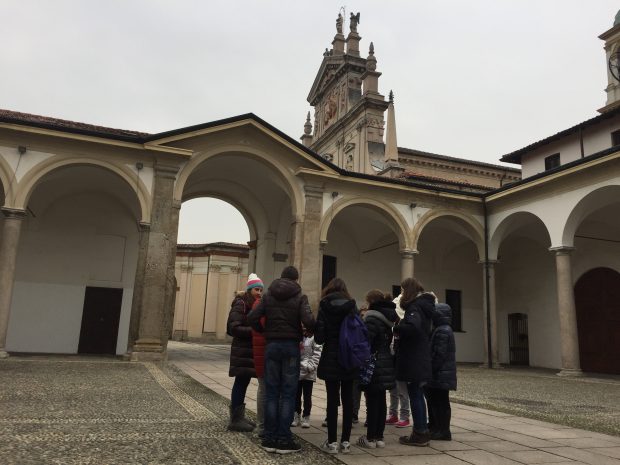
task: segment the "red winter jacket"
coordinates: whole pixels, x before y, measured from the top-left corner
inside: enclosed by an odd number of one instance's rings
[[[264,378],[265,349],[266,342],[265,340],[264,333],[260,333],[253,329],[252,332],[252,342],[254,365],[256,373],[256,378]],[[252,307],[252,311],[260,303],[260,299],[256,299]],[[265,317],[263,316],[260,321],[261,324],[264,328],[265,321]]]

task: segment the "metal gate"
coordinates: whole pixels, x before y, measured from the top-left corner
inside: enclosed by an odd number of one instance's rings
[[[508,314],[509,334],[509,356],[511,365],[518,365],[529,366],[529,348],[528,323],[527,314],[518,313]]]

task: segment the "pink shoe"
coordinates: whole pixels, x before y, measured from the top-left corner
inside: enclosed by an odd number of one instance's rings
[[[397,422],[395,425],[398,428],[406,428],[410,426],[410,422],[407,418],[407,420],[402,420]]]
[[[398,417],[394,415],[390,415],[385,421],[385,424],[388,425],[394,425],[398,423]]]

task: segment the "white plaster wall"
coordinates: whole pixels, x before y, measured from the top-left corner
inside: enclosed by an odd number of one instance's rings
[[[500,362],[509,364],[508,313],[524,313],[528,315],[529,350],[530,366],[552,368],[561,368],[560,333],[557,312],[557,300],[555,258],[540,242],[524,237],[509,237],[500,250],[500,262],[496,266],[496,279],[498,342]]]
[[[523,178],[545,171],[544,162],[544,157],[560,152],[560,161],[562,165],[577,160],[581,158],[580,136],[577,132],[562,139],[543,146],[527,154],[522,157],[522,174]],[[594,127],[586,129],[583,133],[584,156],[588,156],[611,147],[611,133],[620,129],[620,117],[616,117],[612,119],[604,121]]]
[[[85,287],[91,286],[123,288],[123,294],[117,348],[117,355],[126,352],[129,320],[137,259],[138,231],[135,218],[114,198],[104,194],[88,193],[64,198],[52,203],[46,211],[37,211],[36,219],[29,215],[23,226],[17,260],[15,290],[12,301],[7,342],[7,350],[22,352],[77,353]]]
[[[463,242],[462,238],[453,233],[436,229],[430,229],[424,232],[419,243],[419,254],[415,258],[415,274],[426,289],[434,292],[440,301],[445,301],[446,289],[460,290],[462,299],[461,305],[462,313],[462,332],[455,332],[455,338],[457,349],[456,356],[458,362],[482,362],[484,357],[482,300],[483,294],[482,281],[483,275],[481,266],[478,262],[477,249],[471,241]]]

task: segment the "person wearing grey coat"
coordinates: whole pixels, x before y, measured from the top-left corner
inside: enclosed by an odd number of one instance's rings
[[[300,372],[298,388],[296,398],[296,412],[291,426],[297,426],[301,425],[302,428],[310,428],[310,417],[312,406],[312,394],[314,382],[316,381],[316,372],[320,359],[322,350],[322,346],[316,343],[311,332],[305,330],[303,340],[300,344]],[[303,396],[303,416],[302,413],[302,394]]]

